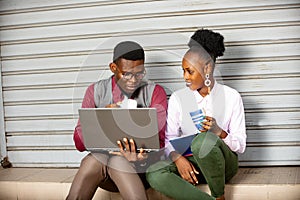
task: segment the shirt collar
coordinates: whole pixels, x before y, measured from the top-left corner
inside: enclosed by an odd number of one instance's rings
[[[193,93],[196,99],[197,103],[199,103],[205,99],[211,97],[213,97],[215,94],[219,85],[217,82],[218,81],[215,81],[214,86],[211,90],[210,94],[205,96],[206,97],[201,96],[199,92],[196,90],[193,91]]]

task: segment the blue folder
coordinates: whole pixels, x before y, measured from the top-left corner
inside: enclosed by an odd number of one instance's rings
[[[194,134],[192,135],[190,135],[177,138],[173,139],[170,140],[170,142],[176,151],[184,156],[191,156],[192,154],[190,146],[191,146],[192,141],[196,135]]]

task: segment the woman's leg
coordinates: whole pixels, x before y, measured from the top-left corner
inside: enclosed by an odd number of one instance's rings
[[[73,181],[68,195],[66,199],[69,200],[85,200],[92,199],[99,185],[104,185],[113,190],[113,184],[111,187],[111,185],[108,178],[107,179],[106,163],[107,165],[108,156],[104,154],[98,153],[88,154],[87,156],[82,159],[80,167],[76,175],[75,176]]]
[[[110,177],[114,182],[118,188],[121,195],[124,200],[146,200],[147,196],[143,182],[137,173],[133,164],[134,163],[131,163],[123,157],[119,156],[114,156],[109,159],[108,166],[108,173]]]
[[[225,182],[229,180],[237,173],[238,167],[238,158],[236,154],[232,152],[226,144],[217,136],[210,132],[206,132],[200,134],[193,140],[191,148],[193,153],[193,156],[196,161],[210,188],[213,197],[220,197],[224,194]]]
[[[179,176],[176,165],[174,163],[167,161],[161,161],[149,167],[146,174],[149,184],[156,190],[162,193],[167,196],[171,197],[177,200],[187,200],[185,199],[194,200],[209,200],[216,199],[209,195],[183,179]]]

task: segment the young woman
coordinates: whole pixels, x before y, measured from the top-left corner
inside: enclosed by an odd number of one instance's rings
[[[225,49],[222,35],[213,31],[201,29],[195,32],[189,43],[189,49],[184,56],[182,62],[182,66],[184,78],[187,87],[177,91],[172,94],[169,100],[166,136],[166,153],[170,160],[168,161],[161,161],[149,167],[147,171],[147,180],[153,188],[172,198],[189,200],[194,199],[225,199],[224,194],[224,189],[226,181],[230,180],[237,172],[238,168],[238,158],[237,153],[244,153],[246,145],[246,137],[244,111],[243,105],[241,97],[237,91],[227,86],[217,83],[213,76],[216,58],[223,55]],[[183,145],[186,136],[195,135],[184,151],[179,151],[176,146],[172,146],[171,141],[180,137]],[[206,182],[210,188],[211,196],[194,186],[202,182]],[[196,112],[196,116],[192,115]]]

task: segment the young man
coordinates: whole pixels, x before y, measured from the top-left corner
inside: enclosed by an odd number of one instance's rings
[[[145,74],[144,61],[144,49],[138,44],[131,41],[120,42],[114,49],[113,56],[113,61],[109,66],[114,75],[107,79],[94,83],[87,88],[82,104],[82,108],[116,107],[126,98],[136,100],[138,107],[153,107],[157,109],[160,144],[161,149],[164,145],[166,120],[167,100],[166,94],[164,90],[161,86],[143,80]],[[113,192],[120,192],[123,199],[133,200],[136,199],[147,199],[145,188],[149,187],[145,178],[145,173],[137,173],[136,167],[143,162],[144,164],[145,158],[143,152],[137,154],[135,144],[133,140],[125,138],[121,138],[118,142],[121,156],[101,153],[89,153],[81,162],[80,168],[75,176],[68,195],[66,199],[92,199],[92,198],[98,187]],[[80,152],[85,150],[83,142],[80,122],[79,120],[74,132],[74,139],[76,147]]]

